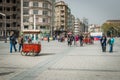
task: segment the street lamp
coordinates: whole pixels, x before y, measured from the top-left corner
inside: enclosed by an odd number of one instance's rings
[[[7,39],[6,32],[6,14],[2,13],[0,13],[0,15],[4,16],[5,18],[5,43],[7,43]]]

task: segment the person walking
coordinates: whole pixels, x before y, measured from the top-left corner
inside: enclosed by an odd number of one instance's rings
[[[69,34],[67,38],[68,46],[71,46],[71,36]]]
[[[48,35],[47,39],[49,43],[50,41],[50,37]]]
[[[84,36],[82,34],[79,36],[80,46],[83,46],[83,42]]]
[[[12,31],[10,34],[10,53],[12,53],[12,46],[14,48],[15,52],[17,51],[16,46],[17,43],[16,40],[14,32]]]
[[[100,40],[102,48],[102,51],[105,52],[106,52],[106,46],[107,38],[104,34]]]
[[[110,47],[109,46],[109,51],[110,53],[113,52],[113,45],[115,41],[114,37],[112,35],[108,41],[108,43]]]
[[[22,35],[18,37],[19,49],[18,49],[20,53],[22,46],[23,48],[23,41],[24,43],[23,36],[24,35]]]

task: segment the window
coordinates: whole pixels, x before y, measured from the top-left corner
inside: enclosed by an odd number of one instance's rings
[[[48,11],[43,11],[43,15],[48,15]]]
[[[0,0],[0,4],[1,3],[4,1]]]
[[[26,25],[25,24],[24,29],[28,29],[28,25]]]
[[[10,23],[8,23],[7,22],[6,27],[10,27]]]
[[[62,25],[64,22],[64,20],[61,20]]]
[[[29,22],[29,18],[28,17],[24,17],[23,20],[23,22]]]
[[[2,11],[3,10],[1,5],[0,7],[0,11]]]
[[[13,14],[13,19],[16,19],[16,14]]]
[[[23,7],[29,7],[29,2],[23,2]]]
[[[13,3],[16,3],[16,0],[12,0]]]
[[[48,19],[47,18],[43,18],[43,23],[48,23]]]
[[[45,26],[40,26],[41,29],[45,29]]]
[[[6,19],[10,19],[10,16],[6,16]]]
[[[0,35],[2,36],[3,31],[0,31]]]
[[[5,9],[8,11],[10,11],[10,8],[8,7]]]
[[[61,10],[61,13],[64,13],[64,10]]]
[[[16,27],[16,22],[13,22],[13,27]]]
[[[4,16],[0,15],[0,19],[3,19],[3,17]]]
[[[8,3],[10,3],[10,0],[5,1]]]
[[[3,23],[0,23],[0,27],[2,27]]]
[[[38,10],[33,10],[33,14],[38,14]]]
[[[13,6],[12,10],[13,8],[13,11],[16,11],[16,6]]]
[[[24,15],[28,15],[29,13],[29,9],[23,9],[23,13]]]
[[[48,3],[43,3],[43,8],[48,8]]]
[[[61,18],[64,18],[64,15],[61,15]]]
[[[33,1],[35,2],[33,2],[33,7],[38,7],[38,2]]]

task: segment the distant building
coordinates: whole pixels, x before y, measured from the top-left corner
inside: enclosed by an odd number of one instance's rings
[[[68,32],[70,32],[74,33],[75,20],[75,16],[71,14],[70,16],[69,23]]]
[[[49,32],[53,29],[51,29],[53,26],[53,17],[54,19],[53,14],[53,7],[54,9],[53,5],[55,1],[56,0],[21,0],[22,5],[21,6],[21,12],[22,10],[21,17],[21,27],[22,25],[21,29],[24,30],[30,30],[34,29],[34,23],[36,27],[36,29],[43,31],[41,32],[43,33],[51,33]]]
[[[60,2],[56,2],[55,7],[55,22],[54,20],[55,24],[54,22],[54,28],[55,34],[59,34],[65,32],[65,34],[70,26],[70,22],[69,18],[70,20],[71,11],[67,4],[63,1],[58,1]]]
[[[75,18],[74,29],[74,34],[77,35],[81,33],[80,26],[80,19],[78,17],[76,20]]]
[[[88,32],[88,25],[89,27],[88,23],[88,19],[84,17],[85,18],[81,19],[81,23],[82,21],[81,26],[81,31],[84,33]]]
[[[104,23],[120,23],[120,20],[108,20]]]
[[[6,35],[9,36],[11,31],[14,31],[18,37],[18,35],[21,29],[20,26],[21,28],[21,13],[20,15],[21,11],[21,0],[0,0],[0,13],[6,14],[5,15],[5,16],[0,15],[0,37],[4,37],[5,35],[5,19],[6,21]],[[5,18],[6,15],[6,19]]]
[[[88,32],[101,32],[101,27],[100,26],[95,24],[91,24],[88,29]]]

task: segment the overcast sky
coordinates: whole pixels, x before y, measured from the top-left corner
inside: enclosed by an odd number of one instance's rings
[[[98,24],[100,25],[107,20],[112,19],[118,19],[116,20],[120,19],[120,0],[61,0],[68,4],[69,8],[70,6],[71,11],[74,16],[79,18],[82,19],[84,17],[88,18],[89,24]]]

